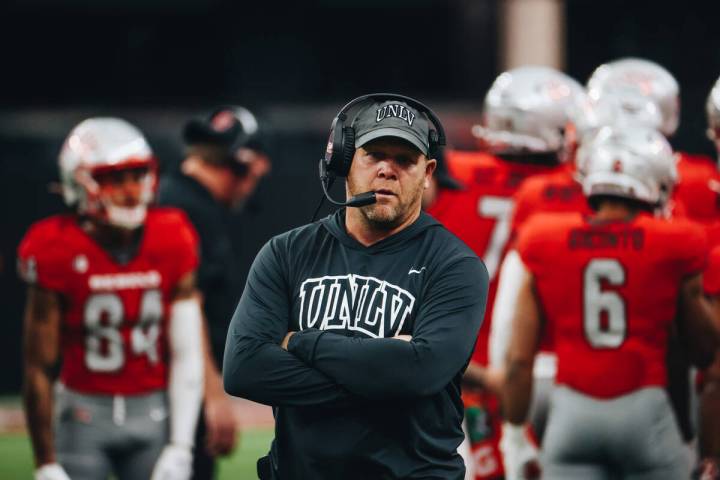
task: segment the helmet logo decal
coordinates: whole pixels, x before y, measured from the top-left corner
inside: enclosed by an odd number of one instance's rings
[[[565,84],[556,80],[549,80],[545,88],[545,89],[550,99],[554,101],[559,101],[567,97],[570,97],[572,93],[568,85]]]
[[[211,121],[210,124],[213,129],[218,132],[224,132],[229,130],[233,126],[236,121],[236,118],[232,112],[228,110],[223,110],[214,116]]]
[[[612,167],[613,172],[617,173],[621,173],[623,172],[623,168],[622,163],[620,160],[615,160]]]
[[[73,270],[80,274],[86,273],[89,267],[89,263],[88,258],[84,255],[80,254],[75,257],[73,261]]]

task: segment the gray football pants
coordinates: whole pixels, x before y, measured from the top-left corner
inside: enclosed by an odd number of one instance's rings
[[[73,391],[61,386],[56,391],[55,428],[55,444],[58,460],[72,480],[107,480],[111,472],[117,480],[149,480],[155,463],[168,440],[168,409],[165,391],[136,396],[90,395]]]
[[[685,450],[667,395],[662,388],[647,388],[610,400],[598,400],[561,385],[553,391],[548,422],[542,445],[542,456],[543,478],[550,480],[580,479],[589,480],[631,479],[636,480],[669,480],[688,479],[690,471]]]
[[[534,377],[533,382],[532,398],[528,415],[528,419],[539,441],[542,441],[547,423],[552,393],[555,387],[555,382],[554,378],[542,378]]]

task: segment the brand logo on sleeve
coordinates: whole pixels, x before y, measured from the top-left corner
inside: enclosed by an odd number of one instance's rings
[[[89,267],[89,263],[88,259],[85,255],[81,254],[75,257],[73,261],[73,270],[78,273],[82,274],[86,273]]]
[[[315,328],[322,330],[348,330],[357,331],[374,338],[388,338],[399,334],[405,322],[412,311],[416,298],[406,290],[380,279],[352,274],[336,276],[328,276],[306,279],[300,286],[300,329]]]

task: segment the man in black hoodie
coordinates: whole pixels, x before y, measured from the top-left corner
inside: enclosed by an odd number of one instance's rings
[[[395,99],[383,101],[367,100],[352,122],[355,150],[347,175],[346,194],[350,198],[364,192],[376,192],[375,204],[343,209],[322,220],[274,237],[259,251],[229,329],[224,360],[223,376],[226,392],[275,407],[276,433],[269,456],[258,462],[260,478],[299,479],[407,479],[414,478],[463,479],[465,468],[457,449],[463,439],[460,385],[485,309],[488,280],[487,270],[474,253],[440,224],[421,211],[421,199],[437,164],[430,154],[434,136],[423,110]]]

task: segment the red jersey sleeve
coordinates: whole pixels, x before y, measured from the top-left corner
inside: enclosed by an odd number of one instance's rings
[[[537,205],[541,185],[535,178],[531,177],[524,181],[514,196],[515,205],[512,216],[511,225],[511,231],[516,237],[521,226],[531,215],[535,210],[534,206]]]
[[[487,169],[491,168],[495,165],[497,160],[491,155],[487,153],[478,151],[465,151],[449,149],[445,151],[445,157],[450,174],[464,184],[469,186],[476,183],[478,176],[483,177]]]
[[[60,237],[61,231],[61,220],[56,217],[51,217],[33,224],[19,244],[17,252],[18,258],[18,274],[27,284],[36,285],[49,290],[62,291],[66,282],[67,272],[69,267],[68,260],[61,245]]]
[[[707,295],[711,295],[713,296],[720,295],[720,246],[719,246],[712,249],[709,256],[708,266],[704,274],[703,282],[704,286],[704,290]]]
[[[710,248],[711,249],[716,246],[720,246],[720,221],[715,221],[706,226],[706,232]]]
[[[681,277],[683,277],[702,272],[707,266],[709,249],[707,235],[704,230],[700,225],[690,221],[677,221],[678,229],[678,233],[669,239],[672,244],[668,248],[673,248],[677,252],[675,258],[675,269]]]

